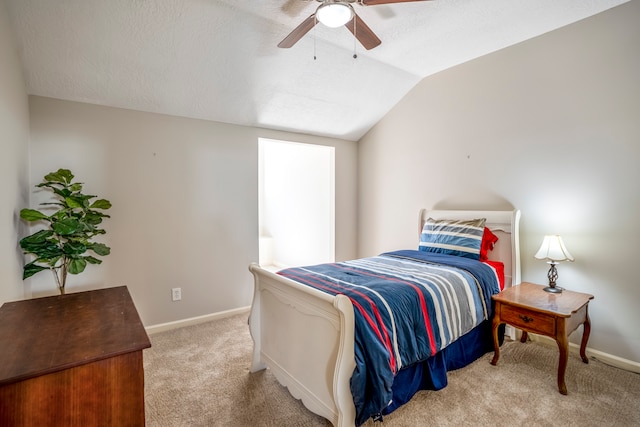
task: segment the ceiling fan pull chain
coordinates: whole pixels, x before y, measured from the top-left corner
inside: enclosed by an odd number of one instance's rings
[[[353,30],[354,38],[354,51],[353,58],[356,59],[357,59],[356,49],[357,47],[357,21],[354,14],[353,18],[353,22],[354,32]]]
[[[314,18],[315,22],[313,30],[314,31],[313,35],[314,45],[314,57],[313,55],[314,62],[317,58],[316,57],[316,43],[317,25],[317,18],[315,15]]]

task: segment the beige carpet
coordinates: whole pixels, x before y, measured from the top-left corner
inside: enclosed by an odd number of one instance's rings
[[[467,367],[449,374],[449,384],[444,390],[419,392],[409,403],[385,418],[383,424],[368,421],[367,426],[640,426],[640,375],[614,368],[596,360],[584,365],[577,355],[570,355],[566,378],[569,395],[559,395],[556,386],[557,348],[535,343],[506,342],[502,348],[498,366],[490,366],[491,352]],[[252,345],[247,324],[247,315],[237,315],[230,318],[152,335],[152,348],[144,351],[145,365],[146,417],[148,426],[168,427],[179,426],[331,426],[326,420],[309,412],[300,402],[291,397],[268,370],[253,374],[249,373]]]

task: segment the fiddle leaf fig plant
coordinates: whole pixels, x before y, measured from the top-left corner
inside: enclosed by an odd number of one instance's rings
[[[78,274],[83,272],[88,264],[99,264],[103,261],[95,257],[110,255],[110,248],[104,244],[93,241],[95,237],[107,233],[100,225],[104,219],[110,216],[102,212],[112,207],[107,199],[92,200],[98,196],[82,194],[83,183],[73,182],[74,176],[69,169],[60,169],[55,172],[48,173],[36,187],[51,191],[55,201],[41,203],[45,212],[54,211],[49,214],[33,209],[22,209],[19,217],[28,222],[44,223],[47,227],[20,240],[20,245],[24,253],[32,255],[36,258],[24,265],[23,280],[28,278],[41,271],[50,270],[54,275],[58,289],[61,294],[65,293],[67,274]]]

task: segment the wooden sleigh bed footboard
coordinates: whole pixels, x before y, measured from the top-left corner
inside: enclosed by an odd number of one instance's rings
[[[350,298],[339,294],[334,296],[269,271],[256,264],[251,264],[249,268],[254,277],[255,288],[249,322],[250,333],[254,342],[254,347],[251,371],[256,372],[268,367],[295,398],[300,399],[309,410],[327,419],[336,427],[355,426],[356,411],[349,382],[356,366],[354,354],[354,310]],[[420,231],[427,218],[456,220],[463,219],[486,218],[486,225],[500,237],[489,259],[503,262],[506,287],[520,282],[519,241],[519,211],[433,211],[422,210],[419,221]]]
[[[329,420],[335,426],[349,426],[354,424],[355,412],[349,381],[355,367],[354,354],[354,317],[352,304],[347,297],[339,295],[335,297],[280,276],[252,264],[250,268],[255,280],[255,288],[249,323],[254,345],[251,371],[255,372],[269,367],[280,383],[285,386],[294,397],[301,400],[309,410]]]

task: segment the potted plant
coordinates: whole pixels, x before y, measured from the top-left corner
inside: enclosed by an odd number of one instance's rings
[[[22,209],[19,216],[26,221],[44,223],[47,227],[20,240],[20,245],[25,254],[31,254],[36,258],[24,265],[23,280],[41,271],[49,270],[53,273],[58,288],[61,294],[65,293],[67,274],[78,274],[84,271],[88,264],[100,264],[102,261],[94,256],[107,256],[110,252],[110,248],[104,244],[92,241],[96,236],[106,234],[105,230],[99,227],[104,218],[110,217],[103,212],[111,207],[111,203],[105,199],[90,201],[98,196],[82,194],[82,183],[73,182],[74,175],[67,168],[46,174],[42,183],[35,187],[52,191],[55,201],[40,204],[48,209],[58,209],[48,215],[38,210],[30,209]]]

